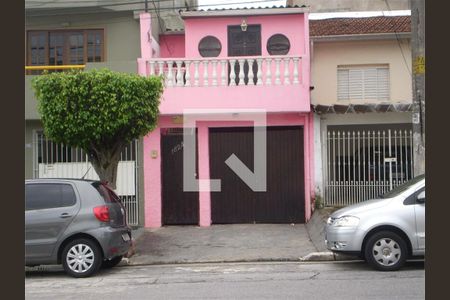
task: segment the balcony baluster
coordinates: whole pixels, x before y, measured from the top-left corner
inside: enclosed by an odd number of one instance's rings
[[[212,86],[217,86],[217,62],[218,61],[214,60],[212,62]]]
[[[208,70],[208,62],[209,61],[205,60],[203,62],[203,68],[204,66],[203,72],[204,70],[203,75],[203,86],[205,86],[205,87],[209,85]]]
[[[185,85],[183,86],[189,87],[191,86],[190,79],[191,75],[190,77],[190,71],[191,63],[193,62],[189,61],[186,61],[185,68]]]
[[[253,68],[254,59],[248,59],[248,67],[249,65],[248,72],[248,85],[254,85],[254,79],[253,81],[254,77]]]
[[[194,86],[199,86],[199,61],[195,60],[197,61],[194,61],[194,69],[195,67],[194,74]]]
[[[260,58],[256,59],[257,63],[257,80],[256,85],[260,85],[264,84],[262,82],[262,60],[263,59]]]
[[[298,57],[294,57],[293,60],[294,67],[293,76],[293,84],[299,84],[300,82],[298,76],[299,78],[298,69],[298,63],[299,59]]]
[[[236,60],[232,59],[231,61],[230,59],[230,86],[235,86],[236,84],[236,75],[235,68]]]
[[[281,85],[280,74],[280,68],[281,58],[276,58],[275,61],[276,66],[275,77],[275,85]]]
[[[290,58],[284,58],[284,85],[290,85],[289,70],[289,64]]]
[[[168,87],[172,87],[174,85],[173,70],[173,61],[168,61],[167,63],[167,67],[168,69],[166,83]]]
[[[154,61],[150,61],[149,63],[150,67],[150,75],[155,75],[155,63]]]
[[[270,58],[269,57],[266,61],[266,80],[265,85],[270,86],[272,83],[272,75],[271,71],[272,67],[271,65],[272,59]]]
[[[240,86],[245,85],[244,79],[245,79],[244,69],[244,65],[245,61],[244,59],[239,59],[241,60],[238,60],[240,68],[239,73],[239,81],[238,85]]]
[[[222,86],[226,86],[227,84],[226,70],[227,66],[227,61],[225,60],[221,60],[221,84]]]
[[[177,71],[176,78],[177,86],[180,87],[184,86],[183,74],[182,69],[182,61],[176,61]]]

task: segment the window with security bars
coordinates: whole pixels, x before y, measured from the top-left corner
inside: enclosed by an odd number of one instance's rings
[[[27,32],[27,66],[54,65],[80,65],[89,62],[100,62],[104,61],[104,33],[103,29],[95,29],[81,30],[32,30]],[[40,74],[42,71],[31,71],[27,74]]]
[[[338,93],[338,100],[375,100],[388,101],[390,97],[389,68],[386,64],[381,66],[339,66],[337,71]]]

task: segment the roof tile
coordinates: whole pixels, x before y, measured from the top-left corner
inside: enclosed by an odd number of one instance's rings
[[[339,35],[362,34],[389,33],[411,32],[411,21],[410,16],[380,16],[378,17],[350,18],[334,18],[318,20],[310,20],[310,36],[326,36]]]

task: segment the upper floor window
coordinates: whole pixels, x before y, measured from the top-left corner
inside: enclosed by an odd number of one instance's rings
[[[267,50],[270,55],[285,55],[289,52],[290,48],[290,44],[289,40],[285,35],[281,34],[276,34],[271,36],[268,40],[267,45]]]
[[[27,65],[33,66],[40,65],[77,65],[84,64],[88,62],[102,62],[104,59],[104,32],[100,29],[94,30],[65,30],[43,31],[28,31],[27,36]]]
[[[221,50],[221,45],[220,40],[213,36],[207,36],[203,38],[200,40],[198,47],[199,52],[202,57],[216,57],[220,54]]]
[[[338,66],[337,73],[337,82],[338,100],[389,100],[390,96],[389,71],[389,65],[377,65],[375,66]]]

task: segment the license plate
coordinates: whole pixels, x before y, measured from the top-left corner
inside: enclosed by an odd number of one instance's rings
[[[123,235],[122,233],[122,237],[124,241],[129,241],[130,239],[130,237],[128,233],[124,233]]]

